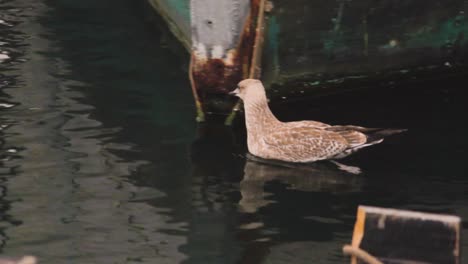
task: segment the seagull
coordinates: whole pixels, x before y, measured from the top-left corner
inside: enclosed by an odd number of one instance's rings
[[[37,262],[37,258],[33,256],[25,256],[20,259],[15,259],[17,260],[11,259],[0,258],[0,264],[36,264]]]
[[[381,143],[384,137],[405,131],[404,129],[392,129],[368,128],[351,125],[331,125],[316,121],[304,121],[284,122],[280,121],[274,116],[269,107],[264,86],[259,79],[245,79],[239,83],[236,89],[229,94],[239,97],[244,102],[245,119],[247,131],[247,141],[248,151],[253,155],[264,159],[298,163],[307,163],[322,160],[334,160],[343,158],[365,147]]]

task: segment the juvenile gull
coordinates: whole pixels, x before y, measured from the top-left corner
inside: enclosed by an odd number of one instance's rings
[[[345,126],[333,126],[323,123],[315,121],[306,121],[284,122],[279,121],[273,114],[268,105],[265,90],[261,82],[255,79],[247,79],[240,82],[235,90],[231,94],[235,95],[242,99],[244,103],[245,116],[247,132],[247,141],[248,149],[250,153],[261,158],[278,160],[290,162],[310,162],[328,159],[337,159],[345,157],[365,147],[379,143],[383,141],[383,137],[404,131],[396,129],[364,128],[365,127],[347,125]]]

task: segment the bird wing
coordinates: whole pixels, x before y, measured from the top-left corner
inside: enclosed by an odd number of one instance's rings
[[[293,162],[303,162],[319,160],[329,158],[345,150],[348,146],[346,139],[345,139],[337,133],[318,128],[304,127],[292,127],[285,126],[278,128],[262,138],[270,153],[268,158],[285,160],[286,159]]]
[[[330,127],[325,128],[325,130],[330,131],[337,133],[347,140],[349,148],[353,148],[367,143],[368,139],[366,135],[362,132],[355,129],[361,127],[349,126],[350,127],[342,126],[332,126]]]
[[[304,127],[321,128],[327,128],[331,126],[328,124],[316,121],[307,120],[305,121],[296,121],[288,122],[286,123],[288,127]]]

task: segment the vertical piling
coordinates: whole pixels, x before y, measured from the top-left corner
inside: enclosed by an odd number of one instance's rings
[[[264,33],[258,28],[263,26],[259,19],[263,20],[263,10],[264,0],[190,0],[191,16],[191,31],[192,43],[191,60],[189,72],[193,93],[197,108],[197,121],[205,121],[205,114],[210,113],[228,115],[237,104],[237,100],[227,94],[234,89],[240,80],[250,77],[259,77],[259,50],[260,45],[256,45],[260,34]],[[232,114],[228,117],[232,119]]]

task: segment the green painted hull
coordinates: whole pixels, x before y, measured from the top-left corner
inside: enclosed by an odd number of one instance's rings
[[[397,1],[391,0],[367,1],[274,0],[274,9],[268,14],[266,30],[262,78],[269,83],[284,83],[302,79],[331,80],[338,78],[368,78],[384,72],[392,71],[404,74],[423,69],[430,69],[442,66],[448,67],[466,64],[468,56],[468,2],[461,0],[447,0],[442,2],[433,0],[417,0]],[[168,23],[171,30],[188,50],[191,45],[189,0],[145,0],[150,2]]]

